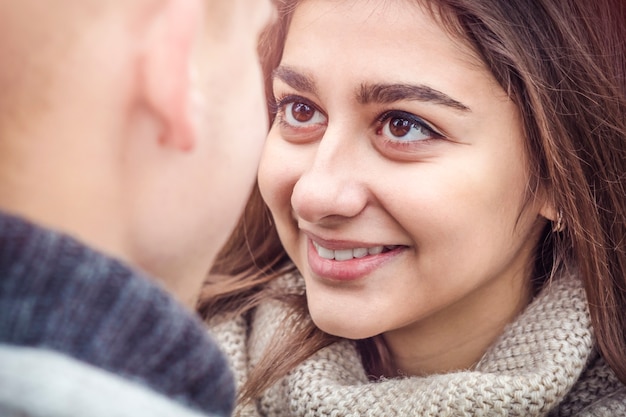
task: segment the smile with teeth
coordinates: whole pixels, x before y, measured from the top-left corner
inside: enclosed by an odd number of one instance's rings
[[[336,250],[327,249],[315,242],[313,242],[316,251],[321,258],[329,260],[344,261],[363,258],[369,255],[378,255],[395,249],[399,247],[395,245],[378,246],[367,248],[359,248]]]

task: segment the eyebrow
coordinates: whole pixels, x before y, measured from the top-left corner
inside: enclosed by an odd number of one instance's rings
[[[441,105],[465,112],[470,112],[471,110],[468,106],[454,99],[442,92],[425,85],[399,84],[362,84],[360,90],[357,95],[357,99],[361,104],[376,103],[387,104],[399,101],[409,100],[410,101],[419,101]]]
[[[402,101],[417,101],[431,103],[448,107],[459,111],[468,112],[472,111],[469,107],[444,93],[428,86],[396,83],[388,84],[371,84],[363,83],[356,95],[358,103],[365,104],[374,103],[387,104]],[[272,79],[279,79],[284,82],[292,88],[305,93],[317,94],[317,88],[313,78],[298,71],[288,66],[279,66],[272,72]]]
[[[299,91],[313,94],[317,94],[317,88],[314,80],[310,77],[299,72],[288,66],[279,66],[272,72],[272,79],[279,79],[291,87]]]

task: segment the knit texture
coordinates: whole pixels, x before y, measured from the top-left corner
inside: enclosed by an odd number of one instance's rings
[[[245,416],[539,416],[547,415],[556,416],[615,416],[626,415],[626,391],[596,352],[585,295],[580,280],[572,276],[562,276],[548,285],[516,320],[510,324],[473,370],[423,377],[410,377],[387,379],[374,382],[369,380],[353,343],[347,340],[328,346],[300,365],[281,381],[270,388],[256,404],[238,408],[235,414]],[[258,360],[281,319],[287,312],[279,302],[269,302],[256,309],[251,318],[251,327],[241,318],[228,321],[213,321],[213,331],[229,357],[236,376],[238,388],[245,380],[249,369]]]
[[[55,351],[139,383],[192,408],[213,414],[229,415],[234,404],[234,383],[226,362],[214,341],[208,336],[204,323],[175,301],[152,281],[117,261],[90,249],[68,236],[43,229],[16,217],[0,214],[0,343],[15,346],[38,348]]]

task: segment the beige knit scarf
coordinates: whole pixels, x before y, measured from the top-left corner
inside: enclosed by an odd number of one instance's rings
[[[257,404],[239,407],[236,413],[240,415],[297,416],[532,416],[545,415],[560,403],[579,379],[589,361],[598,359],[594,353],[593,340],[585,295],[579,280],[569,276],[564,276],[548,285],[515,322],[510,324],[473,370],[425,377],[394,378],[375,382],[369,381],[353,343],[347,341],[334,344],[322,350],[299,366],[282,381],[269,389]],[[240,386],[245,381],[248,368],[258,360],[283,312],[278,303],[269,303],[256,310],[249,335],[242,319],[214,326],[214,332],[231,360]],[[613,377],[601,383],[615,384]]]

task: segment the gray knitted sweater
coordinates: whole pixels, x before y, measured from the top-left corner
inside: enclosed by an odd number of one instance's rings
[[[578,278],[567,276],[555,280],[541,292],[515,322],[510,324],[473,369],[440,375],[388,379],[374,382],[369,380],[353,343],[346,340],[327,347],[300,365],[279,383],[270,388],[256,403],[245,406],[239,405],[234,414],[244,416],[528,416],[626,416],[626,389],[596,352],[584,291]],[[211,324],[213,332],[229,358],[236,375],[238,388],[246,381],[248,371],[258,360],[286,309],[277,301],[258,307],[248,318],[213,320]]]
[[[51,416],[112,417],[230,415],[234,401],[234,384],[227,364],[214,341],[208,337],[204,323],[178,303],[149,278],[118,261],[93,250],[71,237],[36,225],[0,211],[0,416]]]

